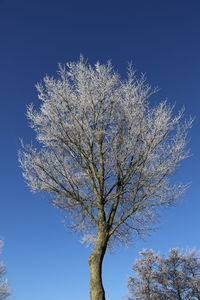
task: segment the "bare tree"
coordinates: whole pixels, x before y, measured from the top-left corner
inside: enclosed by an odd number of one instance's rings
[[[190,250],[192,251],[187,251],[184,257],[184,266],[183,271],[185,274],[189,274],[190,287],[190,291],[189,295],[191,296],[191,299],[196,299],[200,300],[200,258],[196,251],[194,250]]]
[[[163,293],[167,295],[169,299],[179,300],[186,299],[190,299],[188,295],[189,289],[190,291],[190,286],[188,274],[183,271],[184,257],[183,253],[179,253],[178,249],[172,249],[169,254],[170,255],[166,258],[161,258],[160,272],[160,276],[159,281],[162,285]]]
[[[130,293],[134,296],[128,299],[130,300],[135,300],[133,299],[142,300],[155,300],[162,299],[164,300],[161,293],[160,292],[159,287],[157,283],[157,279],[159,270],[159,261],[160,257],[151,250],[147,251],[143,250],[145,251],[139,252],[142,257],[142,258],[137,260],[134,265],[133,267],[133,271],[138,275],[138,277],[134,277],[130,276],[128,283],[128,286]]]
[[[8,287],[8,283],[7,279],[6,279],[3,277],[5,273],[5,265],[2,263],[0,263],[0,300],[6,299],[10,294],[10,291]],[[1,251],[3,247],[3,242],[4,241],[0,240],[0,254],[1,252]]]
[[[160,266],[161,256],[156,253],[152,250],[146,251],[148,250],[144,250],[140,252],[141,258],[136,260],[133,266],[133,272],[137,275],[134,277],[130,275],[128,282],[128,288],[132,296],[127,299],[131,300],[169,300],[166,294],[163,295],[163,291],[160,287],[160,278],[161,280],[160,271]]]
[[[133,266],[133,270],[137,275],[137,277],[130,277],[128,283],[129,290],[132,296],[128,300],[158,300],[195,300],[200,299],[200,261],[196,251],[192,250],[185,253],[183,251],[176,249],[171,249],[169,253],[168,257],[162,257],[151,250],[149,251],[144,251],[140,252],[142,258],[138,259]]]
[[[185,187],[181,185],[171,185],[169,179],[177,164],[189,155],[185,150],[187,130],[191,125],[191,121],[183,121],[183,110],[174,116],[172,107],[165,102],[152,106],[147,99],[155,92],[145,82],[144,76],[138,79],[130,66],[127,79],[123,81],[113,69],[110,63],[102,66],[98,61],[94,67],[87,64],[82,57],[78,62],[69,63],[64,66],[59,65],[59,78],[54,78],[46,76],[43,84],[37,84],[38,95],[42,102],[38,111],[34,110],[31,104],[28,109],[27,114],[31,127],[36,131],[36,139],[42,145],[37,149],[29,145],[24,147],[19,156],[19,160],[26,180],[32,191],[50,193],[52,204],[66,211],[72,220],[72,227],[85,233],[82,240],[93,244],[94,248],[89,260],[91,278],[90,283],[90,299],[105,300],[105,294],[102,282],[102,263],[108,244],[119,241],[125,243],[129,241],[131,236],[144,234],[154,219],[158,207],[171,205],[180,195]]]

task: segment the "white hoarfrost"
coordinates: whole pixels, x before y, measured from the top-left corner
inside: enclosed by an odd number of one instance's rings
[[[32,191],[51,193],[52,204],[66,211],[73,221],[73,228],[79,229],[87,234],[83,240],[94,240],[93,236],[98,232],[99,224],[104,224],[113,241],[128,242],[134,233],[143,235],[154,220],[158,207],[171,205],[181,195],[185,188],[181,185],[172,185],[169,179],[175,170],[178,163],[187,157],[188,153],[185,149],[187,141],[187,131],[193,121],[183,121],[183,110],[174,116],[173,107],[164,101],[155,106],[150,103],[149,99],[155,92],[150,86],[146,84],[144,76],[137,78],[133,70],[129,68],[126,80],[122,80],[119,75],[113,69],[111,63],[104,65],[97,63],[94,67],[87,64],[82,58],[78,61],[59,66],[59,76],[55,78],[46,76],[43,83],[37,85],[38,95],[41,102],[40,108],[36,111],[31,104],[27,111],[27,117],[36,134],[36,138],[42,147],[24,146],[19,155],[19,160],[26,180]]]

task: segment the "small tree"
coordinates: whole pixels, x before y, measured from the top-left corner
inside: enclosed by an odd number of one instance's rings
[[[30,104],[27,113],[31,126],[36,132],[37,141],[42,145],[37,149],[31,146],[25,146],[19,157],[24,176],[32,191],[49,193],[52,197],[51,203],[67,212],[72,221],[72,227],[85,233],[82,240],[93,243],[94,249],[89,259],[90,273],[90,296],[92,300],[105,300],[105,294],[102,282],[102,263],[109,243],[120,241],[124,243],[128,242],[131,236],[144,234],[153,220],[158,207],[171,205],[183,193],[184,185],[170,185],[169,178],[178,163],[189,155],[185,150],[187,130],[191,125],[191,121],[187,122],[182,121],[183,111],[173,117],[173,108],[165,102],[153,106],[147,100],[154,92],[145,82],[144,75],[138,80],[130,67],[127,80],[121,80],[118,74],[114,72],[110,63],[103,65],[97,62],[94,67],[87,65],[81,57],[80,62],[73,62],[63,66],[59,66],[59,78],[44,77],[44,85],[37,84],[38,95],[42,102],[40,109],[36,112]]]
[[[191,286],[190,295],[192,300],[194,296],[194,299],[196,299],[200,300],[200,259],[195,250],[192,251],[189,251],[185,254],[184,259],[184,266],[183,271],[185,274],[189,274],[190,288]]]
[[[10,290],[8,288],[8,281],[3,277],[5,273],[5,265],[2,263],[0,263],[0,300],[6,299],[10,294]],[[3,242],[4,241],[0,240],[0,254],[1,252],[1,251],[3,247]]]
[[[144,251],[140,252],[141,257],[143,258],[137,260],[133,267],[133,271],[139,276],[137,277],[130,277],[128,283],[128,287],[131,293],[136,298],[129,298],[130,300],[134,299],[141,300],[151,300],[162,299],[157,282],[157,278],[159,266],[159,259],[160,257],[151,250],[149,251]]]
[[[170,299],[179,299],[177,300],[186,299],[190,299],[188,293],[190,290],[190,276],[188,273],[184,272],[184,268],[185,258],[182,252],[178,253],[178,249],[172,249],[169,254],[170,255],[166,258],[161,258],[160,265],[160,272],[159,281],[162,285],[162,289],[164,294],[168,295],[169,300]]]
[[[133,271],[137,274],[137,277],[130,277],[128,283],[129,290],[132,295],[129,299],[132,300],[154,300],[158,299],[169,300],[191,300],[200,299],[200,260],[195,251],[188,251],[185,253],[177,249],[171,249],[169,253],[168,257],[162,257],[151,250],[140,252],[142,258],[137,260],[136,261],[133,267]]]

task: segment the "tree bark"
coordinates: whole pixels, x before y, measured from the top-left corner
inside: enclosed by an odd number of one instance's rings
[[[106,251],[108,240],[107,234],[103,231],[98,234],[98,236],[95,248],[93,252],[90,256],[88,262],[89,262],[90,272],[90,300],[105,300],[105,293],[102,280],[102,265],[104,256]]]

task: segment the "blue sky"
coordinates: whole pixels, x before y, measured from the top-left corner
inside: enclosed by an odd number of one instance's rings
[[[173,180],[192,183],[190,188],[177,206],[161,212],[159,228],[143,241],[136,241],[135,245],[128,248],[116,248],[115,253],[106,255],[104,266],[104,278],[107,300],[119,300],[127,294],[126,282],[137,254],[142,248],[152,248],[165,254],[171,247],[195,248],[200,249],[200,223],[199,180],[200,160],[199,156],[200,94],[200,1],[167,1],[151,0],[97,1],[81,0],[67,1],[62,0],[50,1],[0,0],[0,124],[1,150],[0,161],[1,170],[0,225],[0,235],[5,241],[5,247],[2,259],[7,265],[7,273],[13,293],[13,300],[66,300],[89,299],[89,271],[87,262],[90,251],[79,242],[79,237],[67,231],[62,222],[63,213],[51,206],[41,195],[31,194],[25,185],[17,161],[17,151],[20,147],[19,138],[23,137],[27,143],[34,139],[33,131],[29,128],[25,117],[26,105],[32,102],[39,104],[34,86],[36,82],[41,81],[45,74],[54,75],[57,69],[57,63],[77,60],[81,52],[92,64],[99,60],[104,63],[110,58],[120,74],[124,76],[128,60],[132,61],[135,69],[139,72],[146,72],[149,83],[161,89],[155,98],[162,100],[167,97],[169,102],[176,103],[178,109],[185,105],[187,117],[191,115],[197,117],[190,133],[191,158],[182,163]]]

